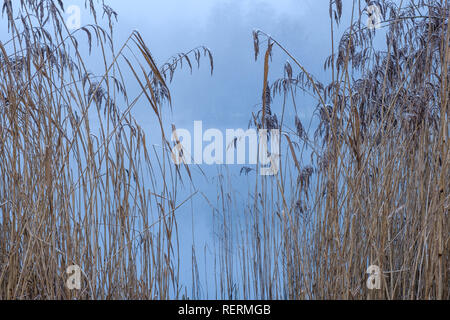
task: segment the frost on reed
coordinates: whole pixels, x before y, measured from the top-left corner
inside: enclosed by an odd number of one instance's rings
[[[161,113],[170,106],[170,94],[166,81],[171,81],[174,72],[183,61],[191,66],[191,59],[198,62],[203,55],[212,58],[209,49],[201,47],[172,58],[163,67],[158,67],[140,34],[134,31],[119,47],[114,37],[113,27],[118,14],[104,3],[91,0],[86,1],[86,11],[94,22],[75,31],[68,29],[64,19],[63,1],[45,0],[4,0],[2,17],[7,20],[9,40],[0,45],[0,299],[163,299],[179,297],[182,288],[179,282],[176,212],[186,199],[177,199],[177,189],[181,179],[180,168],[172,166]],[[131,113],[137,103],[148,106],[148,117],[154,119],[156,132],[151,133],[160,137],[163,148],[150,150],[144,132]],[[78,264],[82,273],[82,291],[69,291],[65,285],[66,267]],[[131,97],[130,88],[139,88],[137,95]],[[95,51],[95,58],[88,58],[91,51]],[[101,27],[101,21],[106,21],[106,28]]]
[[[301,63],[301,57],[294,57],[286,47],[263,31],[255,30],[253,34],[256,60],[261,52],[265,53],[262,109],[252,119],[256,126],[268,126],[267,119],[282,119],[278,124],[282,132],[282,167],[277,177],[255,177],[244,208],[235,203],[232,188],[220,187],[222,203],[216,207],[216,228],[221,236],[218,240],[217,281],[220,288],[219,298],[293,299],[450,299],[450,292],[449,155],[449,69],[450,52],[449,1],[428,0],[400,1],[329,1],[332,54],[326,59],[324,67],[329,73],[331,81],[327,84],[321,83]],[[313,95],[317,102],[315,119],[318,123],[315,132],[310,133],[297,117],[288,119],[286,109],[293,108],[298,115],[300,91]],[[288,56],[283,77],[269,84],[270,58],[274,49]],[[368,290],[366,269],[371,265],[377,265],[382,269],[381,290]],[[368,28],[366,7],[377,4],[382,15],[380,29]],[[347,5],[351,18],[350,26],[343,33],[343,5]],[[334,42],[339,29],[341,33],[340,41]],[[312,154],[310,162],[305,154]],[[292,48],[296,43],[285,44]],[[384,39],[384,47],[378,44]]]

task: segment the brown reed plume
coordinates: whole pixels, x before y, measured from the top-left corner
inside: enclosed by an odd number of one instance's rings
[[[222,249],[219,255],[221,298],[294,299],[450,299],[450,277],[449,250],[450,228],[448,211],[449,207],[449,80],[450,38],[448,1],[429,0],[391,1],[352,1],[350,27],[344,31],[338,43],[334,43],[335,35],[342,24],[343,0],[330,1],[332,54],[325,62],[325,70],[330,70],[331,82],[327,85],[321,83],[278,41],[260,30],[253,33],[256,59],[261,50],[265,50],[262,110],[252,118],[257,127],[269,127],[267,117],[282,119],[276,126],[282,130],[282,164],[279,175],[272,177],[255,177],[255,185],[251,185],[245,208],[234,203],[232,189],[222,187],[219,194],[225,204],[216,209],[221,237],[217,239]],[[312,139],[298,117],[287,119],[284,111],[291,105],[297,115],[298,91],[306,92],[316,99],[318,126]],[[276,48],[288,56],[283,78],[275,80],[268,91],[270,55]],[[366,269],[371,265],[378,265],[382,271],[380,290],[368,290]],[[377,5],[382,16],[380,30],[369,28],[366,23],[369,5]],[[385,38],[385,47],[380,48],[375,42],[377,35]],[[308,164],[305,154],[306,149],[312,150],[312,163]],[[278,95],[281,99],[279,104],[273,102]]]
[[[0,44],[0,242],[0,299],[159,299],[178,298],[183,288],[179,281],[179,261],[176,213],[187,199],[177,199],[177,192],[181,176],[170,160],[162,115],[171,98],[166,79],[171,80],[178,64],[200,59],[201,55],[212,56],[207,48],[201,47],[175,57],[162,67],[158,67],[139,32],[134,31],[119,48],[114,37],[113,27],[118,13],[102,2],[86,1],[86,7],[95,23],[70,31],[63,18],[63,1],[3,0],[3,16],[7,19],[9,40]],[[144,103],[154,115],[156,132],[151,133],[161,139],[162,149],[151,149],[143,129],[133,116],[133,107]],[[66,286],[66,267],[78,264],[82,273],[82,290],[69,290]],[[108,26],[102,28],[98,11],[99,6]],[[81,41],[87,41],[89,52],[79,45]],[[95,59],[88,58],[91,51],[95,51]],[[138,94],[129,88],[141,88]]]

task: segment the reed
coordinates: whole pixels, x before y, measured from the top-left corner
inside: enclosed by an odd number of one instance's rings
[[[450,299],[449,150],[448,138],[450,33],[448,0],[355,1],[330,0],[329,4],[332,53],[323,66],[330,76],[329,84],[321,83],[286,46],[262,31],[253,31],[255,59],[264,54],[260,111],[251,115],[251,125],[259,129],[281,129],[281,170],[276,176],[260,176],[257,170],[245,167],[240,171],[250,187],[242,202],[226,168],[219,168],[216,199],[208,199],[214,220],[213,260],[204,261],[215,271],[214,284],[201,283],[207,277],[198,273],[197,248],[192,248],[192,284],[180,283],[181,260],[177,212],[196,195],[192,170],[186,165],[175,165],[171,159],[170,129],[163,115],[172,108],[169,84],[183,63],[191,67],[204,56],[213,72],[213,56],[205,46],[173,57],[161,66],[156,63],[142,36],[136,30],[119,46],[113,35],[117,13],[103,2],[85,1],[94,23],[72,32],[64,22],[62,0],[3,0],[3,15],[8,23],[9,40],[0,45],[0,299],[165,299],[206,298],[200,288],[214,288],[213,298],[226,299]],[[133,112],[137,105],[146,105],[153,122],[152,141],[160,139],[160,148],[150,143]],[[300,121],[301,91],[312,96],[317,103],[313,120],[307,126]],[[69,290],[65,285],[66,267],[77,264],[82,270],[82,290]],[[273,80],[270,57],[276,49],[288,58],[282,78]],[[368,29],[366,7],[377,3],[384,18],[379,30]],[[381,290],[368,290],[366,269],[375,264],[382,270]],[[350,26],[343,31],[343,10],[351,12]],[[376,42],[381,35],[386,41],[382,49]],[[287,116],[290,107],[298,116]],[[96,61],[88,56],[95,49]]]
[[[450,299],[449,233],[449,149],[448,137],[449,87],[449,7],[447,1],[382,1],[376,2],[352,1],[350,25],[335,44],[335,36],[342,24],[343,2],[330,0],[330,21],[333,52],[325,62],[324,70],[330,70],[330,84],[322,84],[277,40],[259,30],[254,31],[255,59],[264,51],[264,75],[261,111],[253,115],[253,126],[260,128],[279,128],[282,133],[280,173],[275,177],[256,176],[249,189],[247,202],[240,207],[229,197],[225,197],[226,210],[219,206],[217,223],[229,226],[218,240],[223,245],[220,254],[222,298],[293,299]],[[306,92],[317,100],[315,116],[319,124],[314,132],[304,126],[298,117],[291,119],[285,116],[287,108],[293,108],[298,116],[301,96],[298,92]],[[281,50],[288,58],[283,77],[269,84],[270,58],[273,50]],[[367,27],[364,8],[371,4],[378,4],[382,17],[381,29],[374,30]],[[382,271],[381,290],[368,290],[366,269],[371,265],[378,265]],[[375,44],[376,35],[385,37],[385,47]],[[220,196],[234,193],[229,189],[220,191]],[[231,207],[239,207],[232,215],[228,212]]]

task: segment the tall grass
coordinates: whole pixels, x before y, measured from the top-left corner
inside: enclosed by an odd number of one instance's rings
[[[214,261],[206,261],[214,270],[215,298],[233,299],[450,299],[449,222],[449,173],[448,122],[450,38],[448,0],[379,1],[384,21],[380,30],[367,29],[365,8],[372,3],[356,0],[352,2],[330,1],[331,56],[324,63],[332,81],[326,85],[317,80],[285,46],[262,31],[254,31],[255,58],[264,52],[264,74],[260,112],[251,116],[253,127],[281,130],[281,167],[278,175],[268,177],[243,167],[250,185],[245,203],[238,202],[231,175],[222,172],[217,181],[217,202],[210,201],[214,218]],[[168,84],[179,65],[207,56],[213,66],[211,53],[204,46],[174,57],[162,66],[157,65],[139,32],[134,32],[118,47],[113,28],[117,14],[107,4],[85,1],[94,23],[71,32],[63,21],[63,1],[3,0],[3,15],[7,19],[9,40],[0,45],[0,299],[166,299],[191,297],[180,278],[179,228],[175,214],[193,195],[180,199],[180,187],[192,183],[190,167],[173,165],[163,114],[172,107]],[[299,113],[300,90],[315,97],[317,129],[314,133],[297,117],[289,118],[288,107]],[[154,122],[152,137],[160,139],[162,147],[152,147],[132,110],[139,104],[146,104]],[[283,77],[272,82],[270,58],[274,49],[288,56]],[[82,270],[82,290],[69,290],[65,285],[67,266],[77,264]],[[374,264],[382,268],[382,290],[368,290],[366,269]],[[192,251],[192,298],[203,298],[195,247]],[[342,11],[351,10],[352,22],[336,43],[336,36],[342,29]],[[385,38],[385,47],[378,50],[375,43],[380,36]],[[97,10],[106,18],[104,28]],[[87,41],[88,51],[78,43]],[[96,59],[88,58],[92,49]]]
[[[333,53],[324,63],[332,80],[328,85],[320,83],[281,43],[258,29],[253,33],[256,59],[262,49],[265,53],[262,110],[252,117],[257,128],[279,128],[282,133],[280,173],[275,177],[256,176],[254,185],[250,187],[245,207],[230,213],[233,206],[232,189],[218,191],[226,205],[218,206],[217,221],[222,227],[220,260],[222,298],[295,299],[450,299],[450,279],[449,250],[450,228],[448,211],[450,186],[448,137],[450,32],[448,21],[449,6],[447,1],[382,1],[374,3],[355,1],[350,9],[352,22],[336,44],[334,38],[341,23],[343,1],[330,1],[330,20]],[[316,115],[319,123],[314,135],[307,130],[298,117],[289,120],[285,115],[288,107],[299,113],[297,91],[304,91],[317,99]],[[269,85],[270,57],[273,50],[281,50],[287,57],[284,76]],[[365,7],[371,4],[379,4],[383,15],[381,29],[373,30],[367,27]],[[381,290],[368,290],[366,270],[371,264],[381,267]],[[384,49],[376,44],[377,35],[386,39]],[[307,159],[307,149],[312,150],[311,163]]]

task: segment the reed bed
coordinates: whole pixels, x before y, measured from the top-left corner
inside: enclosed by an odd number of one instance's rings
[[[219,255],[221,298],[296,299],[450,299],[450,278],[449,251],[450,228],[449,221],[449,147],[448,139],[450,31],[448,22],[449,6],[447,1],[356,1],[330,1],[330,26],[333,52],[323,66],[330,74],[331,82],[323,85],[278,41],[262,31],[254,30],[255,58],[264,53],[264,72],[261,109],[252,119],[254,128],[281,129],[281,166],[279,175],[269,177],[256,175],[248,191],[248,200],[237,210],[230,212],[235,206],[232,188],[218,191],[225,205],[217,206],[216,221],[222,233],[218,241],[223,244]],[[292,119],[285,116],[289,107],[299,114],[302,96],[299,92],[306,92],[317,100],[315,116],[319,123],[313,133],[297,116]],[[280,50],[288,59],[283,77],[269,83],[270,60],[273,50]],[[365,273],[371,264],[381,268],[381,290],[369,290],[366,284],[369,275]],[[381,29],[370,29],[366,23],[368,5],[379,5],[381,16]],[[335,35],[342,24],[343,5],[350,5],[351,23],[335,44]],[[375,41],[381,36],[385,41],[384,47]]]
[[[172,108],[169,83],[183,62],[190,67],[204,56],[214,69],[211,52],[203,46],[173,57],[164,65],[158,66],[140,33],[135,31],[119,47],[113,35],[117,13],[103,2],[85,1],[94,23],[73,31],[63,22],[63,1],[49,0],[3,0],[3,17],[7,19],[9,40],[0,45],[0,299],[164,299],[205,298],[199,288],[213,289],[217,299],[450,299],[449,222],[449,163],[448,122],[450,38],[448,0],[434,0],[329,2],[332,51],[324,66],[332,79],[327,85],[317,80],[285,46],[261,30],[253,31],[256,60],[264,52],[261,111],[251,116],[254,128],[281,130],[281,168],[276,176],[261,176],[251,168],[243,168],[250,188],[243,204],[237,200],[232,177],[224,169],[217,178],[217,201],[209,200],[214,220],[214,261],[204,261],[214,269],[214,284],[201,283],[195,247],[192,251],[192,284],[180,283],[179,227],[175,213],[195,195],[180,198],[184,185],[195,191],[190,166],[172,163],[170,136],[163,115]],[[300,91],[315,97],[317,126],[305,126],[298,117],[286,117],[288,107],[300,114]],[[152,139],[160,139],[160,147],[152,147],[132,110],[137,105],[145,103],[154,122]],[[277,49],[288,57],[282,78],[272,81],[270,56]],[[81,266],[83,290],[69,290],[65,284],[68,265]],[[377,4],[383,17],[380,30],[366,27],[367,5]],[[366,269],[373,264],[381,268],[381,290],[368,290]],[[351,10],[351,25],[336,39],[343,25],[342,10]],[[88,55],[94,49],[98,60],[93,67]],[[383,49],[373,43],[381,36],[386,39]]]
[[[186,199],[177,199],[178,186],[182,183],[179,167],[173,166],[162,120],[162,110],[170,108],[170,93],[167,83],[181,62],[200,59],[200,54],[210,56],[208,49],[200,47],[172,58],[162,66],[157,66],[141,36],[136,30],[118,47],[112,30],[118,14],[103,2],[87,1],[85,6],[95,23],[74,31],[68,29],[63,17],[64,7],[62,1],[5,0],[3,4],[3,14],[8,23],[9,41],[0,44],[0,163],[0,299],[159,299],[178,298],[183,288],[179,281],[178,228],[175,215]],[[155,124],[152,138],[160,139],[162,148],[151,147],[142,128],[133,116],[133,108],[138,104],[146,104]],[[82,273],[82,290],[69,290],[66,286],[66,267],[78,264]],[[88,59],[91,50],[95,50],[96,59]],[[139,88],[135,96],[129,97],[134,88]],[[90,72],[91,68],[101,72]]]

